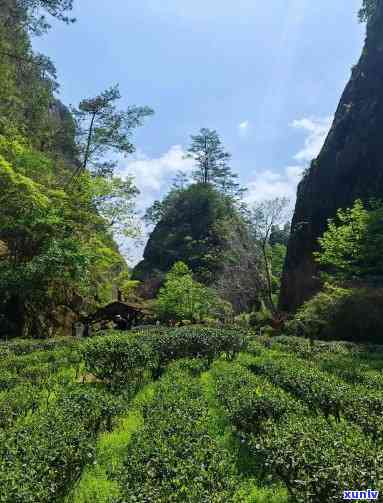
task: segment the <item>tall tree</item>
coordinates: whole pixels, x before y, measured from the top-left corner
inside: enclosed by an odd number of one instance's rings
[[[87,168],[100,174],[111,174],[116,165],[113,161],[105,160],[106,155],[112,153],[121,153],[128,154],[134,152],[135,148],[130,139],[132,133],[135,128],[141,126],[144,118],[153,114],[153,110],[148,107],[129,106],[125,111],[117,109],[116,103],[121,97],[118,85],[106,90],[94,98],[86,99],[81,102],[78,109],[72,109],[76,122],[76,130],[77,144],[81,159],[81,165],[78,169],[76,175]]]
[[[25,29],[36,35],[40,35],[49,29],[50,25],[45,13],[68,24],[76,20],[68,15],[73,8],[73,0],[0,0],[0,16],[6,24],[10,24],[20,26]]]
[[[193,173],[193,178],[197,183],[210,184],[215,186],[225,193],[231,195],[240,195],[243,191],[238,182],[237,183],[238,175],[233,173],[228,163],[231,159],[231,155],[225,151],[218,133],[214,130],[202,128],[198,134],[191,136],[192,142],[187,152],[187,158],[195,159],[196,167]]]
[[[250,213],[250,224],[253,231],[254,237],[260,248],[263,262],[263,269],[262,274],[266,280],[263,289],[264,298],[269,309],[275,314],[277,310],[274,302],[273,295],[272,252],[270,249],[270,238],[274,229],[287,221],[290,215],[289,206],[289,200],[286,198],[277,198],[265,201],[253,207]]]

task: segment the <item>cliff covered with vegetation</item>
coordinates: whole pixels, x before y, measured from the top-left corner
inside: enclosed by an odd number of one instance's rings
[[[383,191],[382,138],[383,118],[383,4],[380,0],[366,0],[360,13],[361,20],[367,21],[367,36],[360,60],[352,70],[352,74],[339,103],[332,126],[322,150],[300,183],[285,267],[280,304],[282,310],[293,311],[317,291],[321,284],[318,275],[318,267],[313,254],[319,247],[318,239],[325,231],[328,219],[335,217],[338,209],[351,207],[356,199],[366,202],[373,198],[380,198]]]
[[[41,35],[49,28],[48,19],[54,17],[69,24],[73,21],[70,17],[72,2],[68,0],[3,0],[0,6],[0,275],[0,335],[46,336],[61,329],[67,319],[69,325],[86,306],[93,306],[110,299],[112,287],[128,268],[113,238],[116,233],[127,235],[133,232],[133,203],[137,191],[131,179],[122,180],[113,175],[113,165],[104,161],[105,154],[111,150],[133,152],[133,146],[128,139],[132,130],[141,123],[139,119],[152,112],[148,109],[133,107],[123,113],[115,107],[120,96],[117,88],[112,88],[91,99],[84,100],[77,109],[69,110],[56,97],[58,87],[54,65],[47,57],[32,51],[31,37]]]

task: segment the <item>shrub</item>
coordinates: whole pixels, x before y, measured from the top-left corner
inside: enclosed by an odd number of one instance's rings
[[[84,465],[94,460],[94,440],[98,431],[111,427],[111,417],[122,410],[123,404],[115,398],[86,385],[64,389],[59,397],[45,410],[38,412],[12,429],[0,432],[0,502],[11,502],[49,503],[60,499],[80,474]]]
[[[304,503],[326,503],[338,501],[344,491],[356,487],[360,490],[371,488],[379,488],[382,475],[382,454],[374,443],[365,437],[358,428],[344,422],[337,424],[329,423],[322,417],[315,417],[296,415],[291,415],[282,423],[271,423],[265,434],[260,436],[253,436],[249,443],[251,450],[264,468],[266,474],[271,473],[275,478],[285,483],[293,497],[293,501]]]
[[[19,356],[31,353],[35,351],[47,351],[55,349],[69,347],[78,347],[79,341],[70,337],[56,337],[58,338],[42,339],[16,339],[6,342],[0,342],[0,355],[4,351],[7,353],[12,353]]]
[[[271,324],[273,318],[271,312],[266,308],[265,308],[263,304],[261,310],[251,313],[249,319],[249,325],[257,329],[266,325],[270,325],[270,322]]]
[[[264,426],[267,419],[271,418],[275,421],[279,421],[286,413],[291,412],[304,411],[304,404],[297,401],[290,395],[281,389],[274,386],[263,377],[254,375],[246,368],[238,364],[220,364],[213,367],[213,372],[217,397],[223,405],[229,417],[231,423],[241,432],[260,432]]]
[[[8,390],[22,382],[22,380],[16,373],[2,369],[1,368],[0,383],[0,391],[7,390]]]
[[[164,368],[170,361],[181,358],[206,358],[210,363],[220,354],[224,353],[232,360],[245,346],[245,333],[238,329],[218,329],[201,326],[193,326],[191,327],[184,327],[168,330],[160,334],[149,335],[147,339],[158,356],[159,365],[158,369],[160,374]]]
[[[100,379],[106,380],[113,384],[119,384],[133,383],[135,386],[143,380],[145,370],[150,370],[155,367],[157,358],[152,347],[147,340],[141,337],[117,333],[113,333],[106,336],[99,336],[91,339],[83,346],[83,353],[86,369]]]
[[[0,428],[7,428],[12,426],[17,419],[23,418],[28,412],[37,410],[41,398],[41,391],[35,387],[28,384],[21,384],[13,388],[9,392],[0,394]]]
[[[344,289],[327,284],[324,290],[303,305],[294,318],[285,326],[288,334],[323,340],[341,340],[359,342],[368,342],[378,344],[383,343],[383,318],[381,314],[383,310],[383,289],[368,288],[358,289]]]
[[[176,369],[172,369],[158,384],[154,398],[143,410],[145,421],[142,428],[135,433],[127,449],[123,465],[116,476],[123,493],[121,501],[132,502],[156,501],[161,502],[206,502],[225,503],[230,500],[237,484],[235,463],[230,453],[221,447],[209,430],[209,423],[208,405],[205,400],[199,382]]]
[[[259,374],[266,375],[274,384],[283,388],[308,404],[311,409],[318,413],[322,412],[326,418],[334,417],[338,422],[343,418],[350,420],[361,426],[364,432],[372,436],[377,440],[383,439],[383,393],[362,385],[353,386],[334,376],[321,371],[317,367],[308,365],[304,362],[289,356],[283,357],[278,359],[274,356],[273,358],[255,358],[249,364],[249,368]]]
[[[150,371],[154,377],[159,377],[168,363],[181,358],[205,358],[211,363],[219,354],[224,353],[231,359],[245,346],[245,334],[238,330],[222,329],[216,329],[203,327],[183,327],[174,329],[141,331],[135,334],[114,333],[90,339],[83,347],[83,354],[87,370],[100,379],[104,379],[113,384],[125,384],[131,382],[137,384],[141,382],[145,371]]]

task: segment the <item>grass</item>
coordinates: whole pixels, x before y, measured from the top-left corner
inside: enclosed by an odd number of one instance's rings
[[[218,444],[223,448],[231,452],[234,457],[238,472],[239,489],[234,493],[232,503],[287,503],[290,499],[286,488],[282,485],[265,487],[263,482],[258,476],[259,469],[254,458],[249,451],[246,445],[240,441],[239,437],[235,435],[228,419],[224,411],[218,401],[215,393],[214,378],[211,370],[201,374],[200,379],[205,398],[209,407],[209,430],[216,439]],[[214,365],[216,369],[224,370],[226,362],[217,361]]]
[[[116,419],[116,425],[112,432],[108,432],[102,433],[99,437],[96,448],[96,460],[94,464],[86,467],[81,478],[72,491],[66,499],[66,503],[112,503],[120,494],[119,484],[111,478],[115,472],[119,469],[122,463],[126,450],[130,443],[133,435],[143,424],[144,420],[141,411],[142,406],[150,401],[154,394],[155,385],[151,383],[143,388],[132,401],[129,412]]]

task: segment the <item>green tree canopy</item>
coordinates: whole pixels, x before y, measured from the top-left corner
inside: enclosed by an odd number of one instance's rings
[[[218,133],[214,130],[202,128],[198,134],[191,136],[192,142],[188,150],[187,157],[195,160],[195,169],[193,173],[194,182],[206,184],[212,184],[225,194],[234,195],[240,195],[243,191],[238,182],[237,183],[238,175],[233,173],[228,163],[231,159],[231,155],[225,151]]]
[[[76,134],[78,150],[81,158],[81,167],[79,167],[78,172],[90,169],[99,174],[111,174],[116,163],[105,159],[105,155],[113,153],[121,153],[128,154],[134,152],[134,146],[131,142],[131,136],[134,129],[141,125],[144,118],[153,114],[153,110],[147,107],[130,106],[124,111],[117,109],[116,102],[122,98],[117,85],[106,90],[96,97],[82,100],[78,109],[72,109],[76,122]]]
[[[193,278],[191,270],[183,262],[179,261],[174,264],[171,270],[167,273],[164,285],[159,292],[155,305],[156,312],[162,320],[179,320],[177,321],[187,320],[195,322],[212,315],[219,302],[219,300],[214,292],[200,283],[196,282]]]
[[[336,218],[329,220],[328,227],[323,236],[319,239],[320,251],[315,254],[317,262],[333,275],[346,279],[361,278],[371,276],[379,276],[383,274],[383,204],[373,200],[367,205],[360,200],[356,200],[352,208],[338,210]]]
[[[0,6],[1,16],[8,22],[22,27],[36,35],[39,35],[47,31],[50,27],[49,21],[46,16],[46,14],[67,23],[71,23],[76,20],[69,15],[73,8],[73,0],[0,0]]]

